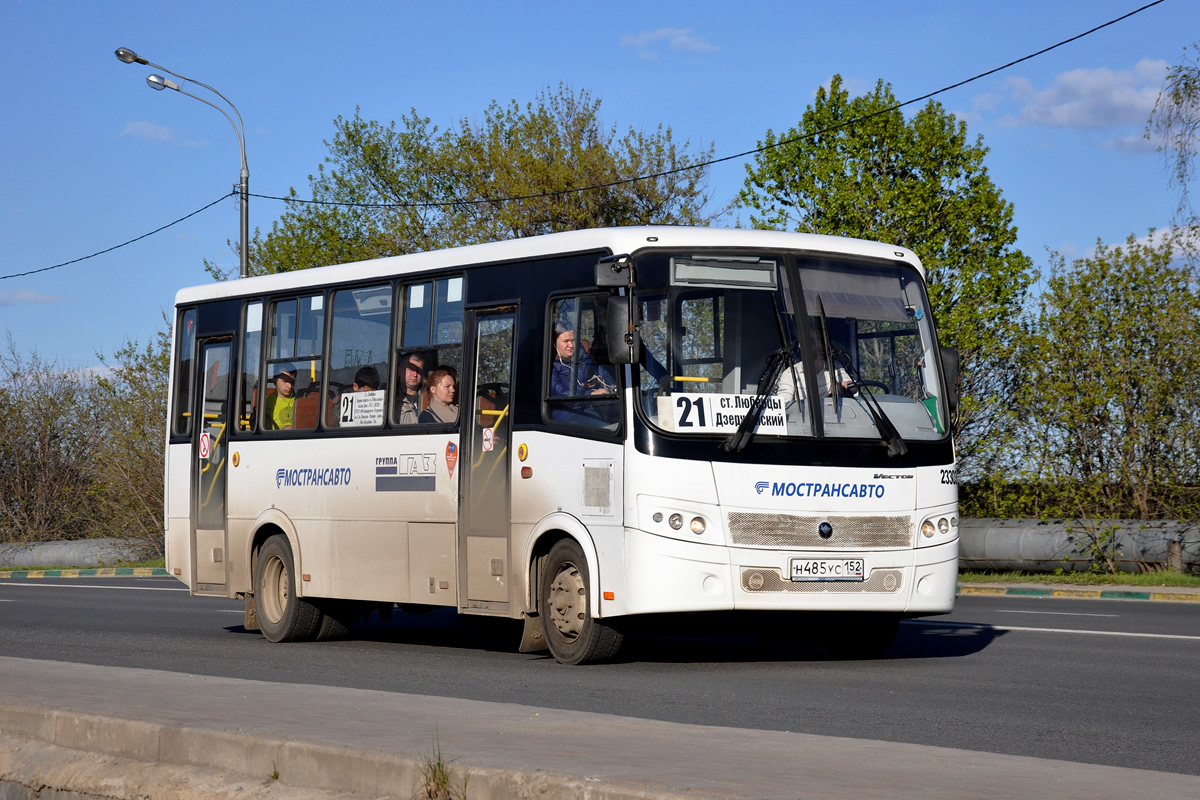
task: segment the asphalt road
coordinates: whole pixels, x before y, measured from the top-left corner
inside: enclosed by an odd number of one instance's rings
[[[791,644],[803,641],[803,630],[777,630],[767,644],[734,628],[714,629],[712,620],[681,620],[674,635],[633,636],[620,663],[567,668],[542,655],[515,653],[515,630],[502,625],[465,628],[454,614],[441,611],[415,617],[397,612],[389,624],[374,618],[344,641],[274,646],[241,628],[241,602],[194,598],[173,578],[117,579],[6,580],[0,584],[0,655],[294,683],[324,685],[523,704],[676,722],[892,741],[1200,775],[1200,688],[1195,668],[1200,658],[1200,605],[1157,602],[962,596],[953,615],[905,623],[885,659],[857,662],[831,660],[821,651]]]

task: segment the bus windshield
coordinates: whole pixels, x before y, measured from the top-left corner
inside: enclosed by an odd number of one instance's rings
[[[671,256],[665,270],[645,270],[642,275],[665,275],[661,285],[638,287],[643,349],[638,367],[638,405],[652,426],[675,434],[733,435],[760,394],[766,396],[754,436],[803,437],[939,440],[949,431],[948,410],[942,394],[937,345],[921,277],[908,265],[841,260],[835,257],[727,256]]]

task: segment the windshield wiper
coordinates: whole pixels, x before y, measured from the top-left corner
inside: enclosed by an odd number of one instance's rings
[[[881,442],[887,446],[887,455],[891,457],[907,454],[907,445],[874,396],[866,387],[860,387],[858,394],[882,437]],[[855,384],[859,383],[861,377],[854,368],[847,354],[833,351],[831,347],[826,315],[819,294],[817,300],[823,340],[826,356],[826,365],[829,372],[828,379],[831,393],[836,405],[837,399],[836,362],[840,361]]]
[[[861,398],[881,435],[883,443],[887,445],[887,456],[904,455],[907,451],[907,444],[873,394],[865,386],[859,388],[857,397]],[[836,352],[835,357],[841,362],[855,384],[859,384],[860,376],[851,363],[848,355],[842,352]]]
[[[767,356],[767,368],[760,378],[755,395],[747,411],[738,428],[722,446],[726,453],[741,453],[749,443],[769,398],[780,375],[792,362],[790,346],[785,346]]]

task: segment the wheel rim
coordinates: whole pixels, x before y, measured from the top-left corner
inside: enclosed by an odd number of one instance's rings
[[[289,595],[289,578],[282,559],[273,555],[264,566],[261,604],[260,611],[267,620],[273,623],[277,623],[283,618],[283,611],[287,604]]]
[[[573,640],[579,636],[583,629],[586,618],[586,587],[580,570],[573,563],[565,563],[559,569],[549,587],[549,603],[551,620],[555,628],[564,639]]]

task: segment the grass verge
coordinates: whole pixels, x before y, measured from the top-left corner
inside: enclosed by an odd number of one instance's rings
[[[960,571],[958,579],[960,583],[1014,583],[1135,586],[1154,587],[1167,586],[1200,588],[1200,576],[1166,571],[1142,573],[1119,573],[1071,572],[1060,574],[1013,571],[1003,572]]]

